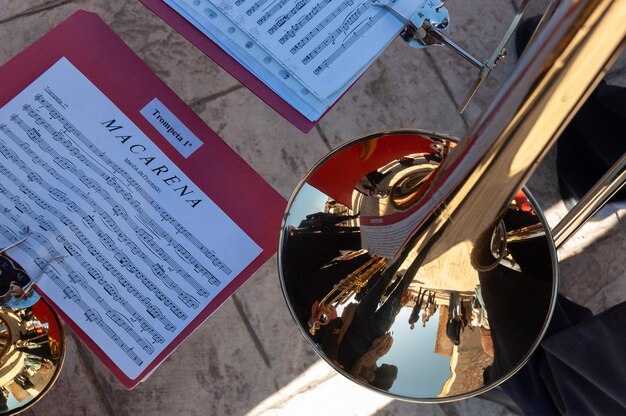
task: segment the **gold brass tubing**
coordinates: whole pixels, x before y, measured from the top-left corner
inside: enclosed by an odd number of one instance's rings
[[[592,216],[616,193],[617,193],[626,182],[626,154],[624,154],[598,182],[587,193],[553,229],[553,237],[557,248],[568,239],[574,233]]]
[[[320,305],[335,306],[335,307],[346,302],[352,294],[359,292],[362,287],[366,284],[369,279],[385,265],[386,259],[374,256],[348,276],[335,285],[331,291],[320,301]]]
[[[545,227],[540,223],[534,225],[507,232],[506,237],[506,242],[511,243],[520,242],[539,237],[545,237],[546,233]]]
[[[525,182],[619,53],[626,35],[626,0],[604,0],[582,1],[564,1],[521,58],[515,71],[493,101],[463,139],[441,164],[425,194],[420,211],[422,225],[413,232],[411,244],[405,248],[420,250],[436,234],[440,238],[428,244],[430,248],[427,260],[432,259],[463,241],[475,242],[480,234],[492,227],[512,198]]]

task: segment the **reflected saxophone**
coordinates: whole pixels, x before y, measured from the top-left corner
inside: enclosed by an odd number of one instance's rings
[[[376,274],[384,267],[388,260],[384,258],[376,256],[372,256],[372,258],[346,277],[340,280],[319,303],[318,308],[320,312],[309,321],[309,331],[311,335],[315,335],[320,327],[328,324],[330,316],[328,312],[332,308],[336,308],[340,305],[343,305],[355,295],[360,293],[361,289],[366,286],[372,277]],[[363,249],[358,252],[365,252]]]

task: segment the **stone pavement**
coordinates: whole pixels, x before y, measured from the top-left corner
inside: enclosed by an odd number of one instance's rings
[[[126,43],[234,149],[286,198],[311,166],[329,150],[350,139],[390,128],[418,128],[438,131],[462,137],[514,67],[514,52],[498,67],[463,117],[455,111],[474,79],[476,70],[445,48],[414,51],[396,40],[310,134],[300,133],[136,0],[0,0],[0,65],[80,8],[98,13]],[[174,415],[280,415],[303,414],[346,415],[392,415],[415,414],[452,416],[464,414],[509,415],[508,409],[479,398],[443,405],[420,405],[396,401],[349,383],[316,356],[296,330],[281,295],[274,257],[161,365],[149,379],[132,391],[126,391],[72,334],[68,333],[66,365],[53,391],[25,414],[83,415]],[[560,291],[598,312],[626,299],[626,277],[623,253],[626,249],[626,211],[610,212],[591,222],[560,250],[562,277]],[[478,3],[451,0],[446,3],[451,15],[453,39],[484,60],[506,29],[520,1],[484,0]],[[553,153],[549,155],[529,184],[553,223],[566,212],[557,192]],[[608,76],[610,81],[626,85],[626,59],[622,57]],[[546,1],[536,1],[532,7],[538,11]]]

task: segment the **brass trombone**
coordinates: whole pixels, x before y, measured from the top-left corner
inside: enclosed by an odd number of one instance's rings
[[[528,359],[541,340],[553,311],[558,282],[556,247],[564,241],[626,182],[625,156],[552,232],[539,207],[523,185],[623,48],[626,37],[626,2],[618,0],[567,1],[555,2],[505,85],[462,140],[423,130],[385,132],[358,139],[331,152],[310,171],[292,196],[286,213],[279,249],[279,272],[285,299],[305,339],[328,363],[351,380],[400,399],[428,403],[462,399],[485,392],[512,376]],[[296,267],[307,254],[286,231],[289,221],[294,221],[302,214],[291,209],[305,193],[307,198],[340,200],[352,214],[359,214],[359,239],[320,239],[329,251],[366,250],[372,255],[388,259],[380,273],[386,277],[371,283],[363,300],[350,302],[352,315],[340,312],[329,323],[310,334],[304,323],[311,305],[330,283]],[[438,292],[437,330],[419,333],[407,330],[406,317],[408,311],[398,299],[418,286]],[[424,161],[437,165],[415,188],[409,206],[393,206],[388,193],[400,182],[401,173]],[[365,181],[377,192],[367,195],[355,185]],[[342,176],[324,181],[337,166],[343,166]],[[367,360],[369,378],[361,378],[364,356]],[[358,158],[367,148],[372,157]],[[422,351],[421,355],[407,355],[406,351]],[[517,210],[519,201],[529,209]],[[448,305],[448,299],[455,299],[454,308]],[[394,174],[388,176],[389,166],[394,166]],[[482,318],[471,321],[474,312]]]

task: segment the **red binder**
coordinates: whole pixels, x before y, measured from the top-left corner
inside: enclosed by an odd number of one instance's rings
[[[96,14],[79,11],[0,68],[0,107],[3,106],[61,58],[65,57],[107,96],[140,129],[262,249],[261,254],[221,291],[145,369],[136,379],[127,378],[107,355],[56,305],[52,305],[79,337],[105,364],[116,377],[129,389],[141,381],[263,264],[275,253],[280,224],[286,201],[222,140],[134,54]],[[186,159],[139,113],[155,97],[168,107],[204,144]],[[245,198],[242,198],[241,189],[245,189]]]
[[[313,122],[309,120],[286,102],[255,76],[246,69],[236,60],[217,45],[162,0],[140,0],[143,4],[208,56],[283,117],[304,133],[309,132],[318,121]]]

